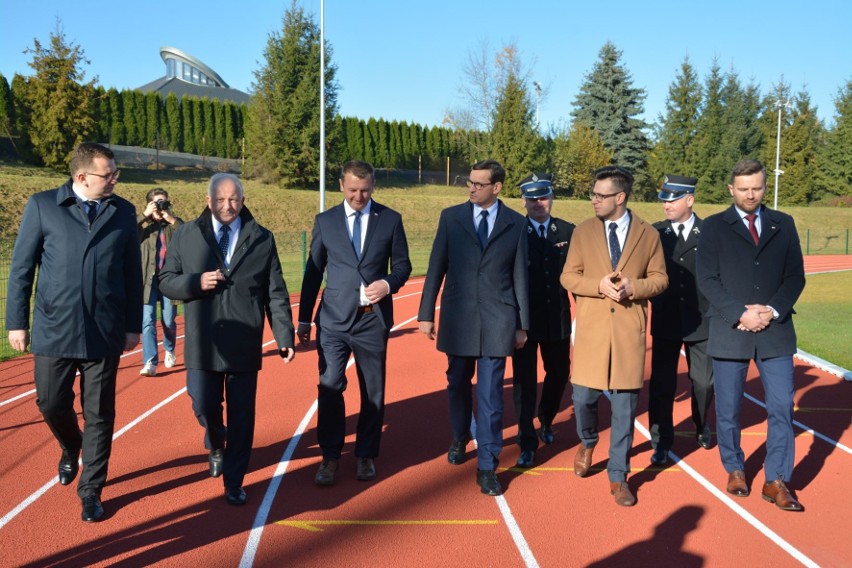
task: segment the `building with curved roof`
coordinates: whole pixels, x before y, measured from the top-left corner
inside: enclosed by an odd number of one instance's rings
[[[230,87],[217,72],[203,62],[176,48],[164,45],[160,50],[161,57],[166,65],[166,76],[141,86],[138,90],[146,93],[154,91],[160,93],[163,98],[173,92],[180,98],[187,96],[202,98],[206,97],[222,101],[229,100],[238,104],[248,104],[249,98],[248,94]]]

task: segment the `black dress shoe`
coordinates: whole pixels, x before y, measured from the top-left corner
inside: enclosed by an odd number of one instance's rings
[[[476,480],[477,484],[480,488],[482,493],[491,496],[498,496],[501,494],[502,490],[501,486],[497,478],[494,470],[477,470],[477,476]]]
[[[554,441],[555,436],[552,427],[549,425],[542,425],[539,432],[539,436],[543,443],[547,445],[551,445]]]
[[[82,510],[81,519],[85,522],[98,522],[104,515],[104,510],[101,502],[98,496],[94,494],[92,494],[82,498]]]
[[[229,505],[240,506],[245,505],[247,500],[247,495],[242,487],[235,488],[226,488],[226,500]]]
[[[516,466],[522,468],[530,468],[534,466],[535,455],[535,451],[522,451],[519,458],[518,458]]]
[[[68,485],[73,482],[77,475],[79,470],[79,465],[78,461],[79,457],[79,451],[70,453],[63,451],[63,452],[58,464],[58,473],[60,485]]]
[[[460,440],[453,440],[447,454],[448,463],[455,465],[459,465],[466,461],[466,446],[469,440],[467,439]]]
[[[712,436],[711,431],[708,425],[705,425],[700,433],[696,433],[696,438],[699,445],[703,448],[709,450],[711,447],[711,440]]]
[[[668,459],[667,454],[669,453],[661,448],[656,448],[653,453],[650,459],[651,463],[657,465],[665,465]]]
[[[209,466],[210,476],[214,478],[220,477],[223,472],[223,449],[218,449],[210,452],[209,459]]]

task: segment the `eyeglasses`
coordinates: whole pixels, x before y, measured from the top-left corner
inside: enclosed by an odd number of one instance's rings
[[[590,200],[595,201],[595,200],[602,201],[610,197],[617,195],[623,192],[617,192],[610,194],[604,194],[593,192],[588,193]]]
[[[99,177],[107,181],[113,181],[118,179],[120,175],[121,171],[117,169],[113,172],[105,174],[101,174],[89,172],[85,172],[85,175],[91,175]]]
[[[480,182],[475,182],[467,178],[466,182],[467,188],[473,188],[477,190],[481,190],[489,186],[493,185],[493,182],[484,183]]]

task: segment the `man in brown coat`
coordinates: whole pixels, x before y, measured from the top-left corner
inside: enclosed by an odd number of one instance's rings
[[[576,475],[584,477],[591,467],[594,447],[598,443],[597,412],[598,399],[604,391],[610,391],[612,414],[610,451],[607,468],[611,492],[619,506],[632,506],[636,501],[626,482],[638,397],[644,378],[648,300],[666,289],[668,282],[664,257],[657,230],[627,209],[627,202],[632,189],[633,177],[627,170],[616,166],[607,166],[596,171],[594,188],[590,194],[596,217],[583,222],[574,232],[560,283],[575,296],[576,304],[573,386],[573,396],[578,434],[582,443],[575,457],[574,466]]]

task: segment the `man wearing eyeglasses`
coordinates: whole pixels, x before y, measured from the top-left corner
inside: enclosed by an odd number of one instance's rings
[[[638,395],[644,381],[648,300],[666,289],[668,280],[663,252],[657,230],[629,210],[627,204],[632,189],[633,175],[619,166],[607,166],[594,171],[595,182],[590,196],[596,216],[584,222],[575,229],[560,283],[576,296],[576,318],[572,385],[577,429],[581,442],[574,460],[574,474],[584,478],[591,468],[593,452],[598,440],[598,400],[608,390],[612,411],[610,448],[607,468],[611,494],[619,506],[632,506],[637,502],[626,481],[630,470],[629,455],[632,445]]]
[[[430,341],[436,337],[434,319],[438,294],[442,284],[441,315],[437,336],[437,348],[448,356],[448,392],[453,439],[448,452],[448,462],[457,466],[466,460],[466,445],[471,440],[472,400],[472,376],[476,372],[477,418],[476,422],[477,462],[476,482],[482,493],[497,497],[502,491],[496,472],[502,446],[503,385],[506,357],[525,344],[529,327],[526,225],[524,217],[504,205],[498,198],[505,179],[505,169],[496,160],[485,160],[474,165],[467,181],[469,202],[443,209],[432,249],[418,315],[419,329]]]
[[[70,163],[71,179],[62,187],[33,195],[26,205],[16,241],[8,284],[6,322],[11,347],[23,353],[31,343],[35,364],[34,374],[38,407],[62,450],[58,466],[58,481],[66,486],[76,478],[81,450],[83,470],[76,490],[82,501],[82,521],[95,523],[105,514],[99,497],[106,480],[114,426],[116,377],[121,352],[135,348],[142,328],[142,272],[134,205],[113,193],[119,175],[111,149],[92,143],[83,143],[74,150]],[[74,405],[74,378],[79,371],[84,427],[81,433]],[[30,328],[30,302],[36,269],[38,273],[32,321]]]

